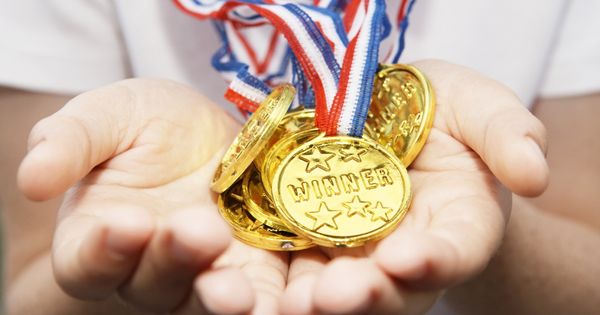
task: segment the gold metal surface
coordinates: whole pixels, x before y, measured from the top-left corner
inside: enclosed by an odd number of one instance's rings
[[[219,166],[218,166],[211,185],[211,189],[217,193],[221,193],[231,186],[242,174],[247,167],[251,164],[254,159],[265,146],[276,129],[292,102],[295,95],[295,89],[290,85],[283,85],[273,89],[273,91],[248,120],[237,137],[226,152]]]
[[[274,133],[270,138],[265,146],[255,158],[254,163],[260,172],[264,171],[266,156],[269,150],[281,139],[294,133],[315,128],[314,119],[315,111],[311,109],[300,109],[288,113],[283,117]]]
[[[403,218],[409,206],[411,195],[411,188],[407,171],[395,155],[371,140],[341,136],[320,137],[300,145],[281,162],[276,171],[273,180],[273,200],[279,215],[295,233],[311,239],[316,243],[323,246],[351,247],[363,245],[365,242],[379,239],[390,233]]]
[[[245,172],[242,184],[243,197],[246,205],[246,209],[252,216],[252,217],[270,227],[278,230],[292,233],[290,229],[286,225],[278,216],[274,206],[267,195],[261,181],[261,177],[256,167],[252,166]]]
[[[264,249],[276,251],[292,251],[305,249],[314,246],[310,240],[284,231],[280,231],[267,226],[258,220],[254,220],[246,210],[246,206],[243,200],[241,183],[237,182],[227,191],[219,195],[218,204],[218,208],[221,215],[233,228],[233,234],[235,238],[249,245]]]
[[[421,72],[413,66],[397,64],[398,65],[381,65],[375,77],[374,85],[370,108],[365,127],[365,133],[380,144],[392,150],[400,159],[407,168],[412,163],[423,147],[433,125],[435,108],[434,92],[429,82]]]
[[[275,144],[275,146],[269,150],[265,159],[263,170],[261,173],[261,179],[266,193],[270,198],[272,195],[272,184],[276,169],[284,158],[290,154],[293,150],[302,144],[312,140],[318,137],[323,137],[325,133],[321,133],[316,129],[305,130],[292,134],[288,135]]]

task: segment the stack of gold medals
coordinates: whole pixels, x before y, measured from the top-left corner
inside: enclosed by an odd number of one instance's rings
[[[219,194],[218,205],[221,215],[233,227],[234,235],[240,241],[259,248],[278,251],[302,250],[317,245],[328,247],[354,247],[383,238],[394,230],[407,212],[411,201],[411,186],[406,169],[417,156],[425,143],[433,122],[435,104],[432,89],[426,78],[415,67],[404,65],[381,65],[375,77],[373,93],[364,136],[360,138],[344,136],[327,136],[314,127],[314,110],[301,109],[287,112],[295,94],[293,87],[286,85],[276,88],[249,119],[225,155],[215,174],[211,188]]]

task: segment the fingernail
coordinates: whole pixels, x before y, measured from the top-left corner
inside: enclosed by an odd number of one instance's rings
[[[533,138],[529,136],[527,136],[528,139],[531,144],[535,149],[536,151],[540,152],[540,155],[545,158],[548,156],[548,148],[543,146],[537,141]]]
[[[534,152],[537,152],[542,159],[546,159],[547,155],[547,151],[545,147],[544,149],[536,140],[529,136],[527,136],[531,146],[534,148]]]

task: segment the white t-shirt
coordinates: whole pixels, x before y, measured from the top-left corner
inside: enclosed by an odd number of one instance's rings
[[[209,60],[219,44],[212,26],[208,21],[200,21],[183,13],[169,0],[88,0],[84,1],[48,0],[20,0],[16,1],[0,1],[0,84],[27,89],[64,93],[79,93],[105,84],[132,76],[166,78],[190,84],[219,103],[228,106],[222,95],[226,86],[210,65]],[[596,17],[600,9],[600,1],[584,0],[515,0],[493,1],[469,0],[421,0],[416,3],[407,34],[405,51],[401,63],[427,58],[438,58],[473,68],[512,87],[526,104],[531,104],[537,96],[561,96],[593,92],[600,89],[600,20]],[[397,1],[388,1],[392,5],[397,5]]]
[[[198,20],[181,12],[170,0],[87,0],[83,1],[51,0],[0,1],[0,85],[40,91],[75,94],[129,77],[153,77],[166,78],[189,84],[225,107],[233,108],[221,97],[227,86],[210,65],[210,56],[220,46],[210,22]],[[426,58],[438,58],[473,68],[509,86],[529,105],[539,96],[566,96],[600,91],[600,1],[586,0],[513,0],[493,1],[471,0],[421,0],[416,3],[407,34],[405,51],[401,61],[405,63]],[[452,312],[439,303],[430,314],[447,314]]]

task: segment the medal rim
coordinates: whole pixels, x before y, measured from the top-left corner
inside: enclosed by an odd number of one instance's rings
[[[260,178],[262,177],[255,166],[250,166],[248,170],[246,171],[242,180],[242,192],[246,206],[247,206],[246,211],[257,220],[262,221],[266,225],[270,227],[281,231],[293,233],[289,227],[275,214],[269,213],[263,209],[263,207],[258,204],[251,198],[250,187],[250,183],[252,176],[257,176]],[[263,192],[266,193],[265,189],[263,184]]]
[[[272,184],[275,177],[276,171],[272,171],[268,168],[269,160],[273,160],[276,155],[276,153],[286,147],[285,144],[289,142],[294,140],[295,138],[300,137],[307,135],[315,135],[306,142],[300,144],[286,155],[286,158],[297,148],[304,144],[325,136],[325,133],[320,131],[316,128],[311,128],[313,129],[304,130],[290,135],[281,139],[268,151],[266,156],[263,170],[261,172],[261,179],[266,192],[273,198],[273,186]],[[284,157],[277,166],[281,165],[285,159]]]
[[[253,162],[255,158],[260,152],[278,127],[280,122],[287,112],[295,96],[295,90],[293,86],[288,84],[277,86],[262,103],[255,113],[259,111],[274,98],[279,98],[280,100],[267,115],[267,121],[259,134],[255,135],[251,144],[247,146],[245,150],[239,154],[239,158],[234,160],[229,163],[229,167],[224,168],[227,159],[234,157],[236,147],[232,145],[239,141],[244,134],[245,129],[257,118],[253,114],[246,122],[241,131],[230,145],[228,149],[223,156],[215,172],[211,185],[211,189],[218,193],[222,193],[230,187],[241,177],[244,172]]]
[[[366,242],[379,240],[385,237],[395,230],[398,225],[403,219],[408,211],[412,200],[412,190],[410,178],[406,169],[399,158],[377,142],[367,139],[344,136],[329,136],[316,138],[311,141],[304,143],[295,149],[281,162],[276,171],[273,180],[272,188],[273,192],[272,198],[279,216],[282,220],[286,221],[293,232],[299,235],[310,239],[315,243],[321,246],[330,247],[355,247],[364,245]],[[349,138],[352,141],[361,141],[377,149],[377,151],[386,156],[399,171],[402,179],[403,187],[403,196],[397,215],[391,220],[380,228],[364,233],[358,235],[348,236],[327,236],[317,232],[302,228],[303,225],[293,218],[285,206],[280,193],[279,183],[286,165],[298,154],[317,142],[322,141],[334,142],[347,141]]]
[[[286,113],[280,121],[276,130],[273,134],[274,137],[277,132],[277,130],[284,125],[289,121],[293,119],[312,119],[313,127],[307,129],[303,129],[296,131],[292,131],[285,129],[284,130],[283,136],[274,143],[273,144],[272,148],[276,147],[277,143],[286,138],[290,132],[298,133],[306,130],[315,129],[314,124],[314,120],[315,110],[302,108],[303,109],[295,109]],[[268,154],[271,149],[265,148],[259,152],[254,160],[254,164],[259,172],[264,172]]]
[[[380,70],[376,73],[376,77],[383,78],[387,75],[396,71],[405,71],[417,78],[417,80],[423,88],[422,92],[423,96],[423,105],[424,113],[429,107],[429,111],[422,116],[425,123],[421,124],[416,139],[412,145],[414,149],[408,150],[404,156],[400,157],[392,145],[388,146],[398,157],[407,168],[412,164],[422,150],[426,143],[434,123],[436,108],[436,100],[434,90],[430,82],[424,74],[419,69],[414,66],[406,64],[380,64]],[[373,126],[369,126],[365,124],[369,128],[373,128]]]
[[[239,221],[232,218],[230,208],[225,206],[224,195],[229,194],[231,189],[235,189],[233,187],[218,196],[217,205],[218,210],[223,218],[232,228],[234,238],[248,245],[268,250],[277,251],[297,251],[313,247],[316,245],[311,240],[299,235],[295,237],[290,237],[278,234],[274,232],[264,228],[264,223],[262,223],[259,229],[263,229],[259,232],[255,231],[249,231],[240,226]],[[247,220],[253,220],[248,217],[249,214],[243,201],[238,201],[244,212]],[[240,185],[241,183],[237,181],[236,185]],[[288,245],[292,245],[292,247],[285,247]]]

